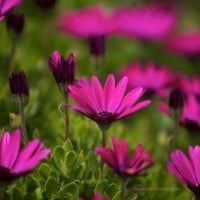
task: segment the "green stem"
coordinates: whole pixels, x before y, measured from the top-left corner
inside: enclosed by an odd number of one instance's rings
[[[15,67],[14,66],[14,60],[16,51],[17,43],[16,41],[12,40],[12,42],[11,51],[9,56],[8,65],[9,75],[13,72]]]
[[[175,148],[176,150],[177,144],[177,139],[178,131],[179,123],[178,119],[175,119],[175,124],[173,130],[172,137],[169,142],[170,149],[172,152]]]
[[[123,177],[120,178],[121,182],[121,187],[120,196],[120,200],[125,200],[126,194],[126,179]]]
[[[106,136],[107,128],[105,127],[99,127],[101,128],[102,136],[102,147],[105,147],[107,143],[107,142],[106,139],[107,141]],[[100,176],[102,179],[103,175],[103,170],[104,164],[103,160],[101,160],[100,171]]]
[[[24,108],[25,108],[24,106],[21,98],[19,98],[18,102],[19,110],[19,114],[21,121],[21,126],[22,136],[24,144],[26,144],[28,142],[28,138],[26,125],[25,121]]]
[[[7,188],[8,184],[4,182],[0,182],[0,200],[4,200],[4,195]]]
[[[68,106],[65,106],[64,118],[65,122],[65,140],[68,140],[69,138],[69,129],[70,127],[69,116],[68,101],[68,92],[64,91],[63,94],[64,92],[64,99],[67,105]]]

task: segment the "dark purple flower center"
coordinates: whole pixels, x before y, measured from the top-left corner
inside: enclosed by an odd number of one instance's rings
[[[90,36],[89,39],[90,51],[91,55],[98,56],[103,56],[105,54],[106,48],[106,39],[104,35],[99,35],[101,36]]]
[[[114,114],[111,112],[105,111],[101,111],[99,112],[98,112],[96,116],[95,115],[94,120],[98,122],[98,123],[107,124],[111,123],[115,118]]]
[[[199,131],[200,129],[200,127],[197,121],[191,120],[187,118],[186,118],[184,122],[181,123],[181,125],[182,125],[187,129],[193,131]]]
[[[14,179],[16,176],[17,175],[12,174],[12,171],[11,173],[10,169],[2,167],[1,165],[0,168],[0,180],[6,181],[10,181]]]

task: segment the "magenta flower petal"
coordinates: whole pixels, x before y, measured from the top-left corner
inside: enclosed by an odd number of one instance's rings
[[[85,78],[83,78],[75,84],[68,86],[68,90],[70,91],[69,96],[75,101],[77,105],[73,106],[69,106],[73,109],[84,114],[96,122],[100,125],[108,125],[117,120],[131,114],[144,107],[150,104],[150,101],[145,101],[138,103],[135,102],[140,98],[143,93],[143,88],[138,88],[134,90],[127,94],[125,94],[127,87],[128,80],[127,77],[123,77],[115,87],[115,80],[113,75],[108,75],[104,86],[102,86],[97,77],[93,76],[91,79],[91,86]]]
[[[118,142],[113,135],[111,138],[113,149],[106,147],[96,147],[96,152],[107,165],[114,171],[120,175],[124,176],[125,175],[129,176],[130,175],[136,175],[138,174],[145,169],[149,167],[153,164],[154,161],[150,158],[150,152],[143,152],[143,148],[142,145],[138,145],[132,158],[129,157],[128,146],[126,140],[124,139]]]
[[[0,169],[1,171],[0,176],[0,180],[9,181],[10,181],[29,172],[41,162],[49,154],[51,150],[49,149],[45,149],[43,143],[36,139],[26,145],[22,151],[20,151],[20,141],[21,133],[19,129],[17,129],[13,132],[12,136],[9,132],[4,132],[1,138],[0,139]]]
[[[189,146],[188,149],[189,157],[187,158],[185,154],[180,150],[177,150],[171,153],[170,155],[171,161],[168,161],[167,163],[167,167],[170,172],[181,182],[184,184],[191,190],[196,194],[194,195],[199,195],[200,191],[199,189],[200,179],[199,166],[200,168],[200,146],[194,146],[196,147]]]

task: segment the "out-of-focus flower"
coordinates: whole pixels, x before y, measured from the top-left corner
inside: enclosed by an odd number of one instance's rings
[[[0,21],[6,16],[9,11],[19,5],[24,1],[22,0],[1,0],[0,3]]]
[[[198,56],[200,55],[200,30],[192,30],[194,31],[190,31],[178,33],[172,34],[165,42],[167,49],[174,53],[189,57],[193,57]]]
[[[72,109],[82,113],[96,122],[100,125],[109,125],[113,122],[120,119],[132,114],[133,113],[150,104],[150,100],[147,100],[137,103],[136,102],[142,95],[144,93],[144,89],[140,87],[135,88],[125,95],[125,92],[127,88],[128,78],[124,76],[115,87],[115,79],[113,75],[109,75],[106,80],[104,88],[101,84],[96,76],[91,77],[91,85],[84,77],[74,85],[69,85],[68,88],[70,92],[69,94],[72,99],[78,104],[76,105],[70,106]]]
[[[115,26],[115,24],[113,20],[112,20],[110,16],[104,8],[100,6],[96,6],[96,7],[85,8],[81,10],[75,11],[69,11],[64,13],[60,18],[59,26],[61,31],[65,33],[69,33],[73,35],[74,36],[88,39],[90,47],[90,51],[92,55],[99,56],[100,56],[104,55],[105,51],[105,44],[106,36],[110,35],[114,30]]]
[[[144,40],[151,40],[155,41],[163,39],[163,38],[173,30],[176,24],[177,20],[177,16],[175,12],[171,9],[157,4],[152,4],[154,5],[141,5],[131,8],[123,8],[116,11],[113,18],[116,19],[117,23],[118,23],[116,31],[119,34],[125,35]]]
[[[0,176],[0,180],[5,181],[10,181],[26,174],[30,172],[34,168],[45,158],[50,154],[51,150],[47,148],[44,148],[44,144],[37,139],[35,139],[30,142],[21,150],[20,149],[21,133],[19,129],[15,129],[11,135],[9,132],[4,132],[0,139],[0,172],[1,170]]]
[[[11,92],[14,97],[17,102],[19,97],[22,101],[23,105],[26,105],[28,103],[29,99],[29,88],[26,76],[24,72],[22,71],[17,73],[15,72],[13,72],[9,78],[9,83]]]
[[[198,101],[199,100],[200,102],[200,76],[198,76],[188,77],[184,75],[179,77],[179,85],[181,90],[183,91],[186,96],[189,95],[195,95]]]
[[[194,95],[189,95],[191,96],[187,96],[187,97],[184,104],[180,117],[179,121],[181,125],[185,127],[187,129],[191,131],[199,131],[200,129],[200,104]],[[170,114],[170,110],[168,105],[167,104],[163,102],[159,102],[159,108],[163,113],[168,115]]]
[[[161,66],[159,67],[155,64],[151,62],[148,62],[145,67],[141,66],[141,64],[139,63],[134,63],[124,68],[119,72],[119,76],[121,77],[123,76],[127,76],[129,80],[128,85],[129,88],[142,87],[145,89],[145,94],[147,95],[151,95],[166,96],[169,92],[169,88],[172,84],[173,83],[175,78],[175,74],[170,71],[170,70],[166,68]]]
[[[49,10],[55,6],[57,2],[57,0],[35,0],[36,4],[43,10],[46,11],[44,10]]]
[[[75,76],[75,64],[74,57],[72,53],[69,55],[67,59],[66,60],[63,56],[62,57],[58,51],[54,51],[49,59],[49,67],[52,72],[53,75],[56,81],[59,86],[60,87],[64,87],[65,89],[66,84],[71,84],[74,82]]]
[[[179,181],[185,185],[192,191],[193,191],[196,196],[200,197],[200,187],[199,189],[200,181],[200,146],[193,146],[195,147],[189,146],[188,149],[189,156],[187,159],[187,157],[181,150],[177,150],[171,153],[170,152],[170,157],[171,161],[168,161],[167,164],[167,168]]]
[[[18,14],[14,14],[12,13],[8,15],[6,19],[6,23],[9,30],[13,31],[14,33],[19,34],[23,31],[24,25],[24,15]]]
[[[128,145],[125,139],[120,139],[122,140],[118,142],[114,136],[112,136],[111,139],[113,147],[113,149],[106,147],[96,147],[96,152],[107,165],[120,176],[134,176],[139,174],[139,173],[153,165],[154,161],[151,159],[150,155],[150,151],[144,152],[143,146],[140,144],[136,146],[135,152],[132,157],[129,157]]]
[[[183,110],[180,121],[181,125],[190,130],[199,131],[200,129],[200,104],[195,97],[196,96],[190,95],[187,99],[183,108]]]

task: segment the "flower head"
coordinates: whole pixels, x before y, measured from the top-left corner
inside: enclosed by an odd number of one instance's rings
[[[134,176],[139,174],[139,173],[152,165],[154,161],[150,158],[150,153],[149,151],[145,152],[142,145],[137,145],[134,153],[133,156],[129,157],[128,146],[126,140],[124,139],[118,142],[114,136],[112,136],[111,139],[113,147],[113,149],[106,147],[96,147],[96,153],[100,155],[101,158],[110,168],[121,176]]]
[[[167,49],[174,53],[189,57],[193,57],[198,56],[200,55],[200,31],[198,30],[193,30],[185,32],[184,32],[172,34],[165,42]]]
[[[15,129],[11,135],[9,132],[4,132],[0,139],[0,172],[1,170],[0,176],[0,180],[6,181],[10,181],[16,178],[24,175],[28,173],[34,168],[45,158],[50,154],[51,150],[46,148],[44,148],[44,144],[37,139],[35,139],[30,142],[21,150],[20,151],[21,132],[19,129]]]
[[[114,16],[118,23],[116,31],[117,33],[137,38],[145,40],[159,40],[163,39],[166,35],[170,33],[176,25],[177,17],[175,13],[172,9],[164,7],[165,6],[158,5],[152,4],[154,5],[147,5],[149,6],[141,5],[131,8],[124,8],[117,11],[116,12]]]
[[[69,85],[68,88],[70,92],[69,94],[72,99],[78,104],[76,105],[70,106],[72,109],[84,114],[85,115],[95,121],[100,125],[109,125],[113,122],[120,119],[132,114],[140,109],[149,105],[151,101],[147,100],[137,103],[136,102],[142,95],[144,92],[143,88],[139,87],[135,88],[125,95],[125,92],[127,87],[128,79],[127,77],[123,77],[115,87],[115,79],[113,75],[109,75],[106,80],[104,87],[103,88],[101,84],[96,76],[91,77],[91,84],[89,84],[87,80],[83,78],[74,85]]]
[[[191,95],[189,96],[188,96],[184,106],[183,109],[183,111],[180,120],[180,124],[186,128],[190,130],[199,131],[200,129],[200,104],[195,97],[196,96]]]
[[[140,65],[142,64],[138,63],[134,63],[124,68],[119,72],[119,77],[126,76],[130,79],[129,80],[128,84],[129,88],[139,87],[143,87],[145,90],[145,94],[150,95],[155,95],[164,96],[168,94],[169,86],[174,82],[175,76],[170,70],[166,68],[161,66],[159,67],[155,64],[151,62],[150,62],[144,67]]]
[[[179,85],[182,91],[184,92],[185,96],[192,95],[194,95],[197,99],[198,100],[200,101],[200,76],[194,76],[190,77],[190,78],[184,75],[183,75],[179,77]]]
[[[24,1],[22,0],[0,0],[0,22],[10,10],[19,5]]]
[[[62,57],[58,51],[54,51],[52,55],[49,59],[49,67],[52,72],[55,79],[58,84],[58,85],[62,85],[64,86],[67,84],[72,84],[75,78],[75,66],[74,57],[72,53],[69,55],[67,59],[66,60],[63,56]]]
[[[113,30],[113,24],[111,21],[110,17],[106,13],[103,7],[99,6],[94,7],[86,8],[76,11],[69,11],[63,14],[60,18],[60,22],[59,26],[62,32],[69,33],[75,36],[80,37],[88,38],[91,36],[104,36],[110,34]]]
[[[170,157],[171,161],[168,161],[167,164],[167,168],[179,181],[185,185],[196,194],[200,195],[200,146],[193,146],[195,147],[189,146],[188,149],[189,157],[186,156],[181,150],[177,150],[171,153],[170,152]]]

